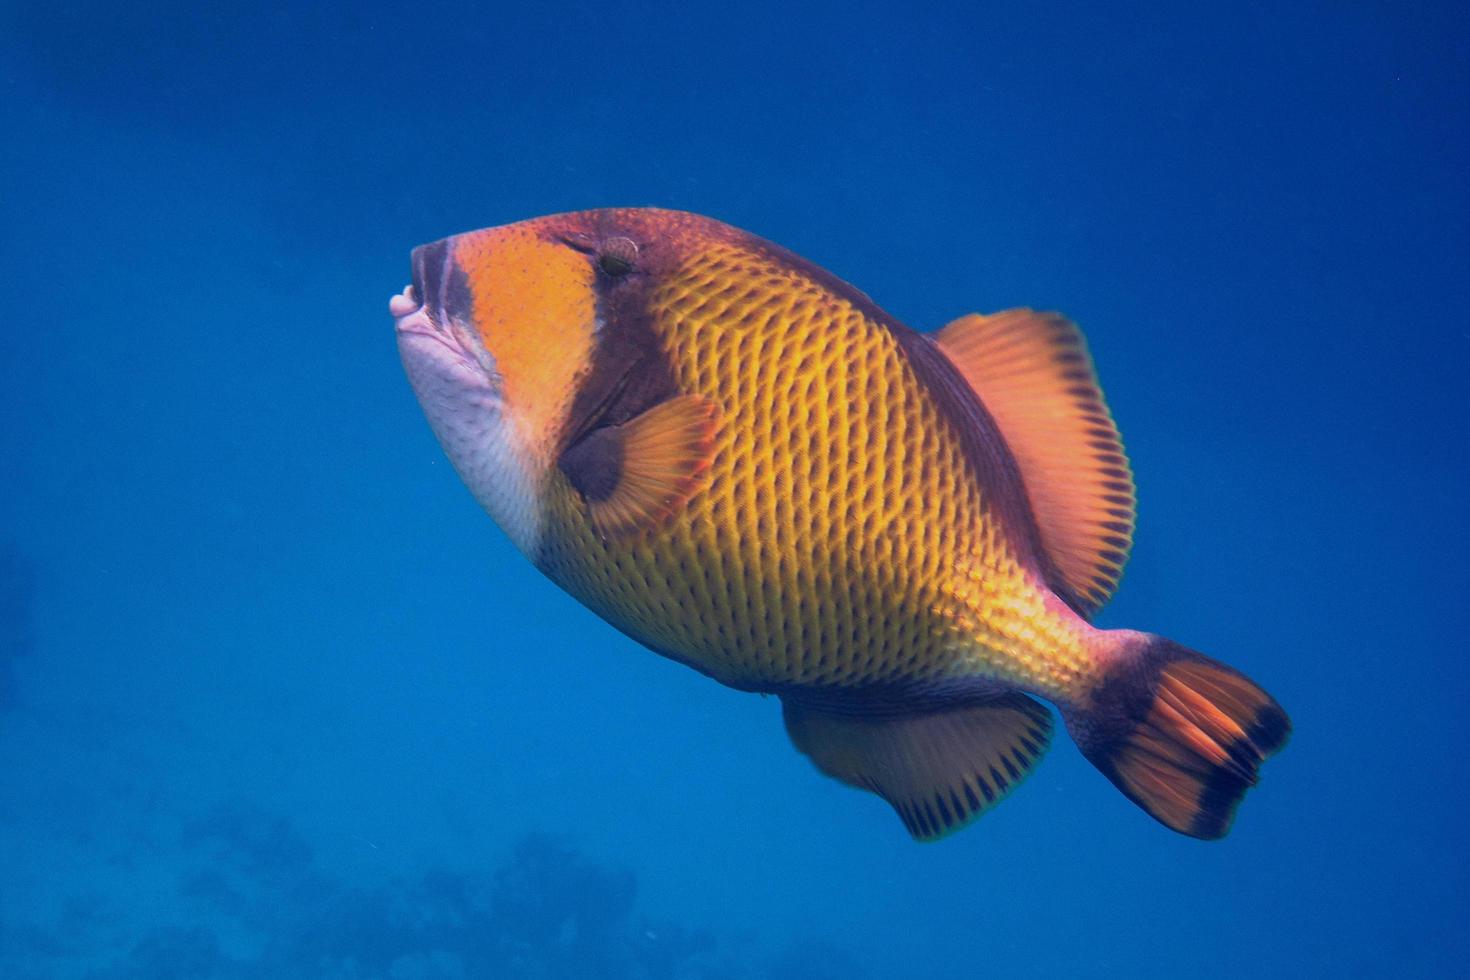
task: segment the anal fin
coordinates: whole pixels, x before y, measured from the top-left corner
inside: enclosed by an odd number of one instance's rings
[[[912,836],[923,841],[936,840],[968,824],[995,803],[1026,776],[1049,745],[1053,722],[1047,707],[1019,692],[931,712],[894,716],[849,715],[811,706],[783,695],[783,714],[790,739],[823,773],[884,798],[894,807]]]

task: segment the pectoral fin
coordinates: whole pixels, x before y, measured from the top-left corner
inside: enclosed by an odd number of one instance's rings
[[[701,487],[712,458],[718,411],[714,403],[699,396],[685,395],[662,402],[622,424],[595,429],[564,452],[558,466],[586,501],[594,527],[605,539],[659,526],[685,504]]]
[[[783,713],[790,739],[825,774],[883,797],[894,807],[913,837],[933,841],[963,827],[995,803],[1024,778],[1048,746],[1052,728],[1051,714],[1044,706],[1022,693],[1013,693],[930,713],[890,717],[851,715],[813,708],[783,695]]]

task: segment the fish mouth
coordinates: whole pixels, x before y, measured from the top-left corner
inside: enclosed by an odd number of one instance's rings
[[[495,362],[472,323],[473,302],[466,276],[454,260],[451,238],[415,248],[412,254],[412,282],[389,300],[389,312],[394,318],[400,349],[405,357],[436,359],[456,366],[455,370],[477,370],[491,385],[498,382]]]
[[[449,251],[444,242],[414,248],[411,257],[411,283],[389,300],[389,312],[395,319],[395,325],[399,334],[415,333],[438,337],[442,334],[441,324],[445,318],[439,315],[438,307],[442,306],[442,289],[439,284],[445,279],[444,263],[449,260]]]
[[[421,310],[423,305],[418,300],[414,286],[410,284],[404,287],[402,291],[391,298],[389,302],[389,311],[396,321],[400,321]]]
[[[399,293],[389,300],[389,311],[395,322],[395,330],[401,343],[408,335],[417,335],[438,340],[443,340],[443,331],[426,306],[419,299],[420,292],[412,285],[408,285]]]
[[[389,313],[394,317],[399,330],[432,328],[434,321],[441,319],[436,313],[443,307],[444,291],[443,283],[448,279],[446,263],[452,262],[451,250],[447,246],[447,240],[413,248],[411,256],[411,283],[389,300]]]
[[[421,315],[429,321],[429,325],[472,320],[473,302],[467,276],[455,260],[453,237],[414,248],[411,257],[412,283],[390,300],[389,311],[399,324],[399,329],[414,328],[422,329]]]
[[[423,248],[413,250],[412,259],[412,282],[389,300],[389,312],[394,318],[398,333],[434,333],[434,323],[425,303],[425,275],[421,253]]]

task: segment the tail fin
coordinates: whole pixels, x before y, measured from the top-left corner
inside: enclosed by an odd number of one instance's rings
[[[1227,834],[1241,798],[1256,782],[1260,764],[1284,745],[1291,731],[1289,717],[1270,695],[1239,672],[1162,637],[1122,631],[1102,634],[1121,650],[1110,672],[1087,704],[1067,712],[1068,727],[1084,755],[1134,802],[1169,828],[1199,839],[1217,839]]]

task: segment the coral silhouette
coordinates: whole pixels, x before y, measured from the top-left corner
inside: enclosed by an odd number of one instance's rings
[[[679,924],[648,919],[637,912],[635,876],[629,870],[600,864],[561,838],[540,833],[522,837],[499,868],[467,871],[436,868],[373,888],[356,887],[322,871],[308,843],[286,818],[240,801],[218,805],[185,825],[179,841],[186,869],[176,883],[184,918],[141,935],[116,939],[87,934],[105,927],[106,914],[85,914],[48,932],[1,928],[0,975],[11,977],[78,975],[94,980],[296,978],[339,980],[444,980],[486,977],[537,980],[783,980],[863,977],[861,969],[841,951],[818,944],[787,949],[777,955]],[[67,960],[81,949],[111,950],[111,959],[79,971]]]

